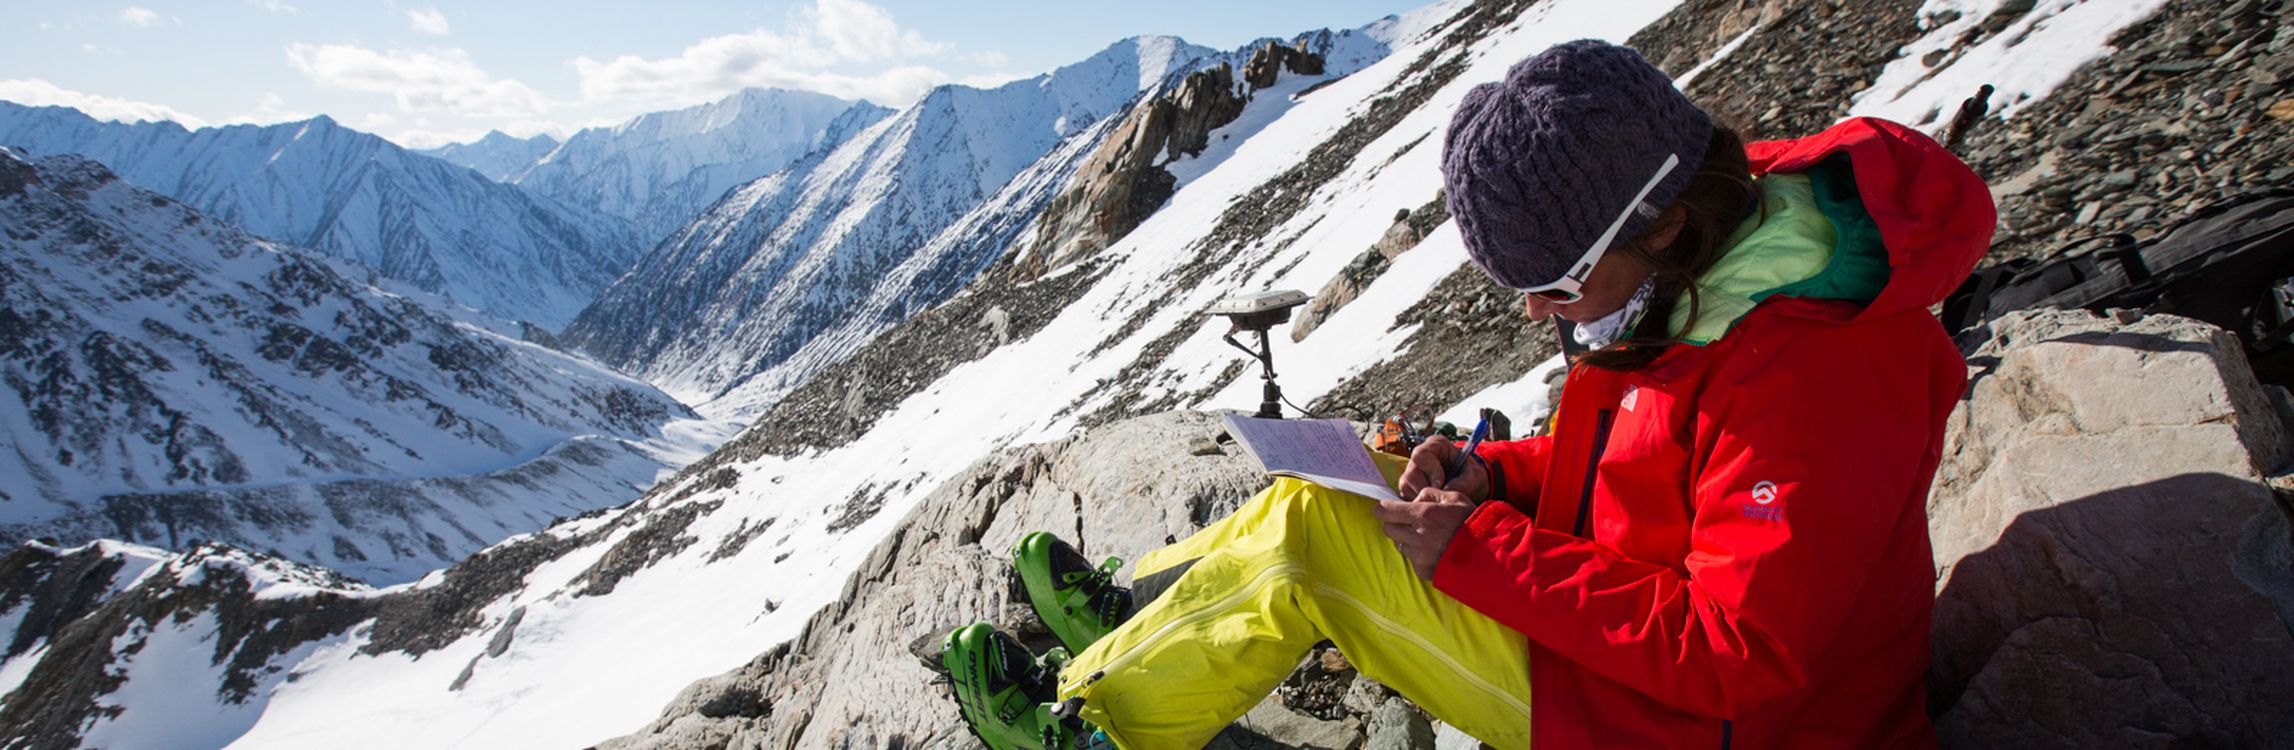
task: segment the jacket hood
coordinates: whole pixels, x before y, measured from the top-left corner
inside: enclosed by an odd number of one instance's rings
[[[1953,292],[1987,253],[1998,219],[1988,187],[1967,165],[1929,137],[1909,127],[1876,118],[1852,118],[1807,138],[1749,143],[1746,148],[1753,174],[1804,172],[1836,154],[1846,154],[1852,166],[1856,187],[1885,247],[1890,273],[1886,285],[1858,318],[1931,307]]]

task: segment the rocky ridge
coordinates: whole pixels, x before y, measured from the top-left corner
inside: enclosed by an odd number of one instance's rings
[[[1177,188],[1177,177],[1164,167],[1167,162],[1203,154],[1213,131],[1240,116],[1254,93],[1274,85],[1283,71],[1309,76],[1322,75],[1326,62],[1302,39],[1291,45],[1263,43],[1243,65],[1245,86],[1238,87],[1233,64],[1224,62],[1192,72],[1170,91],[1134,106],[1118,126],[1077,170],[1075,184],[1043,207],[1032,242],[1016,249],[1019,277],[1025,281],[1074,263],[1118,241],[1163,204]]]

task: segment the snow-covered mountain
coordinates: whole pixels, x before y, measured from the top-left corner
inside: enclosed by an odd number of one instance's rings
[[[834,147],[893,111],[864,101],[851,102],[818,93],[772,89],[748,89],[713,103],[677,110],[646,114],[614,126],[585,129],[568,138],[564,144],[511,174],[507,180],[562,202],[626,220],[637,227],[648,246],[684,226],[733,187],[775,172],[810,152]]]
[[[1002,254],[1132,104],[1183,79],[1200,67],[1236,57],[1167,37],[1140,37],[1120,42],[1077,64],[988,90],[953,84],[936,88],[911,107],[833,150],[814,154],[781,172],[742,186],[654,250],[566,330],[567,342],[655,383],[714,414],[750,414],[883,329],[946,298]]]
[[[691,418],[689,410],[646,385],[588,361],[517,339],[514,326],[432,308],[435,298],[384,291],[347,277],[334,261],[271,244],[119,178],[100,164],[70,154],[27,161],[0,150],[0,437],[0,537],[117,538],[179,549],[196,540],[226,541],[323,565],[371,580],[405,580],[558,518],[625,501],[683,459],[670,447],[672,422]]]
[[[378,137],[346,128],[326,117],[272,126],[240,125],[189,130],[168,122],[127,124],[98,121],[74,110],[0,102],[0,144],[29,155],[78,154],[105,164],[128,181],[169,196],[258,235],[360,263],[387,276],[508,318],[530,321],[554,330],[565,323],[644,251],[644,242],[625,222],[568,207],[447,162],[409,152]]]
[[[495,181],[510,181],[560,145],[558,140],[546,133],[537,134],[529,138],[518,138],[497,130],[489,132],[478,140],[467,143],[456,143],[415,152],[474,170]]]
[[[1170,515],[1201,509],[1114,504],[1079,508],[1080,494],[1031,499],[1021,513],[902,525],[935,492],[1016,498],[1057,467],[982,460],[1027,454],[1112,419],[1167,408],[1255,408],[1260,387],[1205,308],[1233,292],[1314,288],[1349,275],[1387,238],[1417,237],[1374,265],[1383,269],[1297,342],[1277,340],[1282,385],[1292,400],[1311,405],[1368,387],[1451,406],[1449,420],[1492,405],[1515,415],[1518,424],[1539,413],[1551,366],[1527,342],[1546,337],[1506,317],[1519,298],[1480,279],[1452,227],[1437,216],[1441,130],[1472,85],[1499,79],[1513,62],[1564,40],[1595,36],[1664,51],[1673,72],[1703,71],[1691,94],[1727,101],[1755,90],[1760,123],[1819,124],[1856,111],[1878,80],[1998,80],[1997,101],[2045,112],[2051,90],[2077,74],[2080,94],[2133,80],[2134,67],[2088,63],[2112,53],[2107,41],[2160,8],[2210,24],[2219,9],[2201,0],[2004,0],[1941,3],[1950,11],[1922,21],[1916,0],[1838,7],[1816,0],[1741,6],[1675,0],[1449,0],[1373,26],[1392,49],[1345,77],[1284,77],[1210,134],[1204,153],[1165,164],[1176,187],[1160,208],[1110,245],[1036,274],[1001,273],[1004,255],[958,293],[865,340],[841,365],[803,382],[748,431],[629,505],[518,537],[409,587],[313,595],[298,609],[314,624],[249,651],[223,629],[179,630],[131,654],[114,637],[12,658],[0,676],[33,675],[24,685],[78,684],[159,662],[216,685],[222,665],[254,664],[294,676],[216,705],[232,747],[589,746],[640,731],[672,706],[677,724],[728,745],[926,747],[962,734],[943,730],[953,710],[907,657],[842,667],[853,682],[760,693],[743,675],[818,659],[832,639],[931,640],[953,623],[924,620],[959,609],[965,618],[991,614],[937,602],[937,607],[885,607],[884,630],[845,637],[827,614],[891,574],[991,575],[1001,550],[979,544],[1033,528],[1063,528],[1088,512]],[[679,327],[732,346],[774,341],[748,327],[776,312],[839,309],[891,282],[905,256],[872,256],[844,236],[937,219],[906,247],[933,247],[939,232],[1019,236],[1122,105],[1066,129],[1004,182],[961,163],[1004,155],[926,113],[891,118],[843,147],[736,191],[633,274],[664,290],[648,296],[627,280],[579,326],[591,343],[672,365],[653,372],[724,394],[771,348],[746,348],[713,376]],[[96,717],[118,726],[160,726],[175,703],[138,714],[134,681],[75,692],[88,698],[35,716],[20,691],[0,710],[0,738],[77,744]],[[1919,110],[1955,107],[1969,91],[1896,85],[1869,100]],[[1819,75],[1763,75],[1763,66],[1854,44],[1854,66],[1827,60]],[[170,622],[273,622],[186,596]],[[1461,318],[1523,331],[1518,339],[1442,337]],[[970,567],[922,568],[916,548],[960,546]],[[894,154],[938,145],[943,171],[876,168],[902,163]],[[817,306],[766,307],[766,298],[821,289]],[[25,559],[96,560],[105,550],[36,550]],[[638,321],[626,339],[605,336],[605,309]],[[979,191],[967,209],[907,194]],[[141,632],[98,615],[70,632]],[[1121,462],[1126,445],[1058,460]],[[941,93],[947,110],[992,92]],[[1974,138],[2008,142],[1998,121]],[[1432,220],[1433,229],[1398,234],[1397,224]],[[659,734],[618,746],[674,746]],[[1976,54],[1997,45],[2049,54]],[[747,316],[707,311],[747,303]],[[1140,500],[1128,485],[1103,495]]]

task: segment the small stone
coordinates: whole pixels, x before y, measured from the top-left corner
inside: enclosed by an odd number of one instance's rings
[[[1377,708],[1389,698],[1399,694],[1367,676],[1357,675],[1355,679],[1350,683],[1341,703],[1350,713],[1367,716],[1375,712]]]
[[[1949,49],[1938,49],[1930,52],[1922,57],[1922,63],[1925,67],[1934,68],[1944,60],[1949,54]]]
[[[1214,440],[1205,438],[1194,441],[1190,447],[1190,454],[1196,456],[1226,455],[1224,449]]]
[[[2294,99],[2283,99],[2271,105],[2267,111],[2268,116],[2282,122],[2294,122]]]
[[[1399,697],[1388,700],[1379,706],[1370,719],[1365,750],[1434,750],[1436,737],[1435,731],[1430,721]]]
[[[2152,208],[2148,206],[2144,206],[2135,209],[2126,216],[2123,221],[2128,224],[2137,224],[2142,223],[2150,218],[2153,212]]]
[[[2080,212],[2074,222],[2083,226],[2092,225],[2099,216],[2103,207],[2101,203],[2088,203]]]
[[[1327,671],[1335,673],[1348,671],[1354,669],[1349,660],[1339,650],[1332,648],[1323,651],[1320,655],[1321,666]]]
[[[2104,185],[2121,188],[2130,187],[2136,184],[2137,179],[2133,170],[2122,170],[2106,176],[2103,180]]]

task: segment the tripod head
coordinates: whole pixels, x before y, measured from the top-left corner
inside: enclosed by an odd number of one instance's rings
[[[1225,298],[1211,306],[1208,313],[1228,318],[1231,327],[1222,340],[1259,360],[1262,366],[1262,403],[1255,417],[1281,419],[1281,391],[1276,383],[1269,334],[1273,327],[1289,321],[1292,309],[1306,303],[1310,297],[1295,290],[1274,290]],[[1235,334],[1248,331],[1256,333],[1258,346],[1254,349],[1236,339]]]

